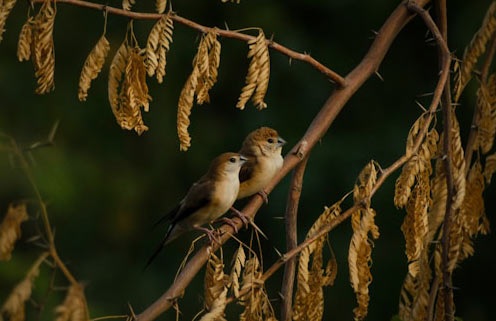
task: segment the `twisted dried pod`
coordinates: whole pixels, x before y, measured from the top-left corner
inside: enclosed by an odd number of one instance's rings
[[[3,37],[3,33],[5,30],[5,24],[8,17],[11,11],[15,5],[16,4],[16,0],[3,0],[0,4],[0,42],[2,41]]]
[[[322,266],[323,266],[322,249],[327,236],[323,236],[301,251],[298,264],[297,289],[295,295],[293,310],[293,320],[321,320],[322,318],[324,307],[323,286],[332,285],[337,274],[337,265],[334,257],[329,261],[324,272]],[[327,206],[324,211],[314,223],[307,234],[307,239],[313,236],[322,228],[327,225],[336,217],[340,215],[341,211],[340,205],[343,200],[341,200],[329,208]],[[312,257],[312,265],[309,270],[310,257]]]
[[[201,105],[205,102],[209,102],[210,100],[208,92],[213,87],[217,80],[218,72],[218,68],[220,64],[221,43],[216,39],[217,35],[214,30],[211,31],[203,36],[199,46],[198,52],[194,59],[194,64],[197,64],[200,72],[199,82],[196,89],[197,99],[197,103]]]
[[[191,138],[188,131],[188,128],[190,124],[189,116],[190,116],[193,105],[195,91],[198,84],[198,80],[200,73],[199,69],[195,66],[191,74],[188,78],[181,92],[178,104],[177,119],[177,130],[180,143],[180,151],[186,151],[191,145]]]
[[[79,82],[79,86],[78,97],[80,101],[86,101],[88,91],[91,86],[91,81],[96,79],[102,68],[106,58],[110,49],[110,45],[108,41],[103,34],[99,40],[86,59],[82,69]]]
[[[460,133],[460,128],[454,110],[452,110],[452,130],[451,141],[452,157],[453,177],[453,181],[455,193],[452,205],[453,209],[458,209],[461,205],[463,201],[465,195],[466,187],[465,165],[464,151],[462,147]]]
[[[6,315],[11,321],[20,321],[25,320],[25,303],[31,296],[33,285],[36,278],[39,274],[39,270],[40,266],[49,254],[47,251],[38,258],[27,273],[25,278],[21,282],[17,284],[6,299],[3,305],[0,309],[0,319],[2,319],[2,315]]]
[[[239,280],[241,277],[242,270],[245,265],[246,260],[246,256],[242,245],[240,245],[234,256],[234,261],[232,269],[229,277],[229,281],[228,286],[231,288],[233,293],[236,298],[240,296],[239,295],[240,285]]]
[[[52,1],[47,0],[43,4],[35,18],[36,27],[34,37],[34,56],[35,76],[37,79],[38,86],[35,91],[38,94],[45,94],[55,89],[54,80],[55,56],[55,51],[53,39],[53,30],[56,13],[56,8],[52,6]]]
[[[358,306],[353,310],[355,320],[363,320],[367,314],[369,298],[369,286],[372,281],[372,276],[370,272],[371,258],[371,244],[368,234],[370,233],[372,238],[377,239],[379,236],[379,231],[377,226],[374,221],[376,213],[370,206],[370,195],[377,178],[377,171],[372,160],[361,172],[358,178],[358,182],[355,184],[353,197],[355,203],[360,205],[359,209],[352,214],[352,227],[354,232],[350,244],[348,258],[350,281],[353,289],[356,295]]]
[[[116,118],[118,118],[119,106],[119,96],[118,91],[119,85],[122,79],[122,76],[126,67],[127,62],[129,54],[129,50],[127,40],[125,40],[121,45],[115,55],[111,63],[109,72],[108,87],[108,96],[111,107],[114,114]]]
[[[31,15],[24,24],[19,35],[17,53],[17,57],[20,62],[29,60],[31,57],[31,50],[33,43],[33,37],[35,25],[35,20]]]
[[[251,58],[245,82],[247,82],[243,88],[236,107],[240,109],[244,109],[246,104],[251,96],[253,102],[259,110],[267,107],[267,104],[263,101],[268,87],[268,83],[270,76],[270,58],[266,41],[265,36],[262,30],[259,30],[258,36],[254,39],[249,41],[249,47],[248,58]]]
[[[488,185],[489,183],[490,185],[492,176],[496,170],[496,153],[494,153],[486,157],[486,160],[484,169],[484,173],[483,173],[487,183]]]
[[[68,290],[65,298],[62,304],[57,306],[55,309],[56,317],[55,321],[89,321],[89,314],[82,286],[78,284],[70,286]]]
[[[145,58],[148,76],[152,77],[155,73],[159,83],[161,84],[165,75],[166,59],[166,54],[169,50],[172,41],[173,27],[173,20],[171,19],[169,14],[162,17],[153,27],[148,37],[146,51],[146,60]]]
[[[22,222],[26,221],[28,217],[25,204],[20,204],[16,206],[10,204],[7,212],[0,226],[0,260],[6,261],[11,259],[11,252],[13,251],[15,242],[20,238],[21,234],[21,230],[20,226]]]
[[[122,6],[124,10],[129,10],[127,11],[131,10],[132,6],[135,4],[135,0],[122,0]]]
[[[156,0],[156,11],[161,14],[165,11],[167,2],[167,0]]]
[[[469,45],[465,49],[461,65],[457,63],[455,66],[455,77],[454,100],[457,101],[466,85],[472,77],[472,72],[476,65],[478,58],[485,52],[487,43],[491,38],[493,36],[496,29],[496,2],[493,2],[486,13],[485,17],[481,26],[472,39]]]

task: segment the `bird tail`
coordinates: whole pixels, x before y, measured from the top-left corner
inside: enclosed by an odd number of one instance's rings
[[[148,260],[143,270],[146,270],[147,268],[157,256],[166,244],[172,240],[173,239],[170,239],[171,234],[176,225],[177,224],[171,224],[167,231],[166,235],[165,236],[159,245],[151,256]]]

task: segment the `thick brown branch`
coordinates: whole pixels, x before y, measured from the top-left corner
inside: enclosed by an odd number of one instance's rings
[[[269,47],[293,59],[305,62],[309,64],[314,68],[318,70],[329,78],[339,86],[343,88],[346,84],[345,79],[337,73],[328,68],[306,53],[300,53],[292,50],[271,40],[266,40]],[[59,3],[65,3],[78,6],[105,11],[109,13],[135,19],[142,19],[157,20],[161,18],[164,14],[152,13],[146,13],[134,12],[101,4],[80,0],[55,0]],[[238,32],[216,28],[207,27],[180,16],[173,12],[171,12],[171,16],[172,20],[205,33],[213,30],[222,37],[231,38],[242,40],[247,42],[256,38],[255,37]],[[32,2],[42,2],[46,0],[32,0]]]
[[[285,216],[286,232],[286,243],[287,251],[294,249],[297,245],[297,220],[298,206],[301,193],[304,173],[308,159],[308,154],[305,159],[297,165],[293,171],[291,182],[288,194],[288,198]],[[285,266],[282,288],[281,289],[282,296],[281,315],[281,321],[289,321],[292,317],[292,297],[294,282],[296,263],[296,258],[289,259]]]
[[[305,155],[297,155],[304,143],[306,147],[305,153],[311,150],[324,135],[346,103],[360,87],[378,68],[393,41],[399,32],[412,17],[406,8],[403,1],[391,14],[379,31],[369,50],[358,66],[349,73],[345,78],[347,86],[335,90],[325,103],[310,125],[298,144],[296,144],[285,158],[282,169],[266,188],[268,194],[287,173],[297,165]],[[144,321],[152,320],[171,307],[175,299],[181,296],[184,290],[208,259],[208,248],[203,246],[186,265],[169,289],[149,307],[136,317],[139,321]],[[262,203],[262,198],[254,197],[243,209],[244,214],[251,217],[255,216]],[[335,225],[349,217],[355,208],[353,207],[337,218]],[[418,6],[425,6],[430,0],[418,0]],[[233,228],[224,225],[221,229],[233,233]],[[225,234],[221,239],[221,244],[229,239],[229,235]],[[237,219],[237,224],[241,229],[242,223]],[[213,250],[217,249],[219,245],[215,243]],[[321,231],[322,235],[329,231]]]
[[[467,175],[470,168],[471,160],[473,155],[474,149],[474,145],[476,141],[478,135],[480,114],[480,107],[477,103],[474,111],[471,128],[469,134],[465,150],[465,154],[466,174]],[[486,54],[482,67],[481,72],[481,82],[486,84],[489,71],[490,67],[492,63],[496,50],[496,35],[493,35],[489,49]]]

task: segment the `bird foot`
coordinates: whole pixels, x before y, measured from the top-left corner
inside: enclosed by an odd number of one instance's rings
[[[242,221],[245,226],[247,229],[249,222],[250,224],[251,218],[245,215],[245,214],[233,207],[231,207],[231,210],[235,216],[239,217],[241,221]]]
[[[221,244],[220,240],[215,236],[215,231],[211,230],[210,229],[199,226],[198,226],[193,227],[197,230],[201,231],[206,234],[209,239],[210,243],[217,242],[215,243]]]
[[[264,191],[266,190],[262,190],[256,193],[261,196],[265,204],[268,204],[268,196],[266,192]]]
[[[236,234],[237,232],[238,234],[238,229],[235,222],[231,219],[229,218],[223,217],[216,221],[217,222],[225,222],[223,223],[227,224],[232,227]]]

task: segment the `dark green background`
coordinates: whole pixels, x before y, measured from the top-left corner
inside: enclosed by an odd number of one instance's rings
[[[205,171],[210,160],[221,152],[238,150],[243,139],[251,130],[264,125],[276,128],[291,146],[297,142],[334,87],[324,76],[307,65],[271,50],[271,72],[266,111],[257,111],[250,103],[243,112],[234,108],[247,71],[247,44],[231,39],[223,39],[219,80],[211,92],[211,104],[194,107],[191,119],[192,146],[188,152],[180,152],[176,131],[176,106],[180,91],[191,70],[191,62],[198,44],[199,32],[175,23],[174,42],[167,57],[167,75],[163,84],[158,85],[154,79],[147,79],[153,101],[143,120],[151,129],[141,136],[119,129],[107,100],[108,59],[101,76],[94,81],[86,104],[77,101],[77,86],[82,63],[102,33],[103,14],[94,10],[59,4],[54,33],[56,52],[55,92],[44,96],[34,95],[35,82],[31,63],[18,63],[16,56],[17,37],[26,16],[27,2],[19,1],[8,20],[0,50],[0,131],[13,136],[23,146],[44,139],[55,120],[61,120],[54,147],[35,151],[33,170],[56,231],[56,243],[60,254],[76,277],[85,282],[91,317],[127,313],[127,301],[139,313],[167,289],[195,234],[190,234],[171,244],[146,272],[141,271],[147,258],[161,238],[166,227],[151,231],[152,222],[175,205],[195,180]],[[373,75],[353,97],[323,139],[313,150],[305,175],[299,214],[299,241],[326,205],[331,205],[351,189],[359,172],[370,159],[376,159],[384,168],[402,155],[408,129],[421,112],[414,101],[429,105],[430,99],[416,96],[432,91],[437,80],[437,49],[426,41],[426,29],[420,19],[415,19],[398,35],[380,69],[384,82]],[[395,1],[283,1],[241,0],[241,4],[187,0],[173,3],[174,10],[181,15],[205,25],[231,28],[262,27],[266,35],[295,50],[308,53],[343,76],[357,65],[370,46],[372,37],[399,2]],[[397,175],[392,176],[373,200],[381,235],[373,250],[371,297],[368,320],[389,320],[397,311],[399,292],[406,270],[403,235],[400,229],[404,213],[393,206],[393,186]],[[494,234],[476,239],[476,255],[465,262],[454,274],[456,314],[467,320],[491,320],[493,299],[488,295],[496,285],[493,250]],[[330,239],[337,256],[339,268],[336,285],[325,289],[325,320],[351,320],[355,299],[348,280],[347,255],[351,233],[350,223],[344,223],[331,233]],[[273,248],[285,251],[284,221],[276,218],[284,215],[289,179],[285,177],[270,196],[270,203],[259,211],[256,221],[270,239],[263,242],[264,268],[270,266],[278,258]],[[0,303],[41,251],[25,241],[42,227],[35,219],[39,210],[33,201],[28,207],[32,219],[23,225],[23,238],[18,243],[11,261],[0,263]],[[459,57],[481,22],[490,1],[459,1],[449,1],[449,46]],[[0,213],[5,213],[9,202],[22,199],[32,200],[34,195],[21,171],[10,166],[8,154],[0,154]],[[182,320],[190,320],[202,307],[202,271],[194,280],[181,301]],[[469,85],[458,110],[465,143],[475,101],[475,81]],[[113,55],[123,39],[128,19],[110,15],[107,34]],[[64,292],[54,292],[47,302],[41,320],[51,320],[53,307],[62,301]],[[278,293],[282,276],[279,272],[267,284],[275,309],[279,311]],[[39,299],[46,288],[50,269],[44,266],[32,297]],[[152,21],[135,21],[137,39],[144,46]],[[495,188],[490,185],[485,194],[488,215],[493,224]],[[153,2],[138,0],[137,11],[153,11]],[[231,241],[224,247],[227,265],[236,242]],[[228,319],[235,320],[240,308],[228,306]],[[160,320],[175,320],[175,313],[169,310]],[[66,286],[66,280],[58,272],[56,286]],[[239,237],[248,241],[250,233],[244,230]],[[33,309],[29,309],[28,320],[36,320]],[[108,5],[121,6],[119,1],[109,1]]]

